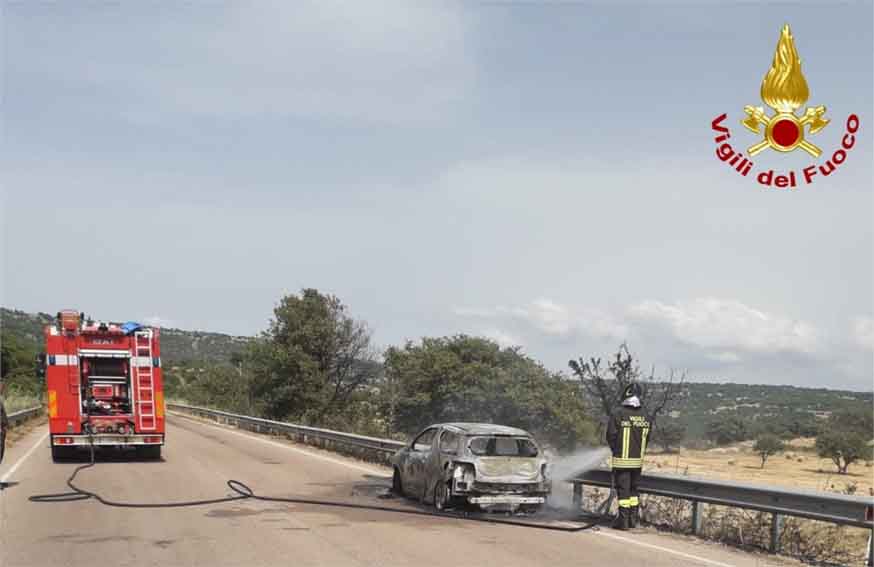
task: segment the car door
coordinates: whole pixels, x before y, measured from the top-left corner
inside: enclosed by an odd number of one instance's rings
[[[431,452],[433,442],[435,438],[438,428],[436,427],[431,427],[420,433],[411,443],[409,452],[407,456],[405,476],[405,492],[416,497],[421,497],[426,480],[426,469]]]
[[[444,471],[446,463],[456,457],[458,453],[459,437],[458,433],[452,429],[448,428],[443,428],[438,432],[432,445],[432,454],[428,461],[425,493],[426,495],[426,500],[430,502],[434,494],[434,489],[438,482],[445,482]]]

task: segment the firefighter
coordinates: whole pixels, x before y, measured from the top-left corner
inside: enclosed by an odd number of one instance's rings
[[[647,440],[651,427],[650,422],[641,405],[640,399],[642,391],[638,383],[631,383],[624,388],[621,398],[621,405],[613,411],[608,423],[606,439],[612,451],[612,461],[613,481],[618,497],[619,512],[613,523],[613,527],[622,530],[637,527],[639,516],[639,499],[638,486]]]

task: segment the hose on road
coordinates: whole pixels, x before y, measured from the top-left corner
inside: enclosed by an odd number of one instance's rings
[[[90,462],[76,467],[66,482],[71,492],[49,494],[33,495],[29,497],[29,501],[37,503],[56,503],[87,500],[92,499],[108,507],[153,509],[158,508],[178,508],[199,506],[248,500],[365,510],[420,516],[426,516],[522,527],[563,532],[578,532],[595,528],[605,517],[614,496],[612,488],[609,496],[600,506],[590,522],[577,526],[565,526],[552,524],[536,523],[510,519],[410,509],[299,497],[282,497],[257,495],[247,484],[237,480],[227,480],[227,486],[235,495],[209,499],[153,503],[120,502],[107,499],[97,493],[80,488],[74,482],[79,473],[95,466],[95,447],[90,445]]]

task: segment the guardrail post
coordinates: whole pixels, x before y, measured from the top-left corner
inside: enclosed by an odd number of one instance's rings
[[[697,501],[692,501],[692,517],[691,526],[693,534],[696,535],[700,534],[701,529],[702,525],[702,502],[695,500]]]
[[[868,537],[868,567],[874,566],[874,528],[872,528],[871,533]]]
[[[782,529],[782,515],[775,513],[772,514],[770,548],[769,549],[771,553],[778,553],[780,549],[780,537]]]
[[[582,508],[583,484],[576,481],[573,485],[573,505],[575,510],[579,510]]]

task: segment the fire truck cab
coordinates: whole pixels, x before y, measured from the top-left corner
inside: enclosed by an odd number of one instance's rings
[[[67,310],[59,312],[55,323],[45,327],[45,371],[52,456],[55,461],[71,456],[76,449],[91,446],[133,448],[141,458],[160,459],[165,430],[163,390],[158,329],[131,323],[118,324],[85,320],[84,314]]]

